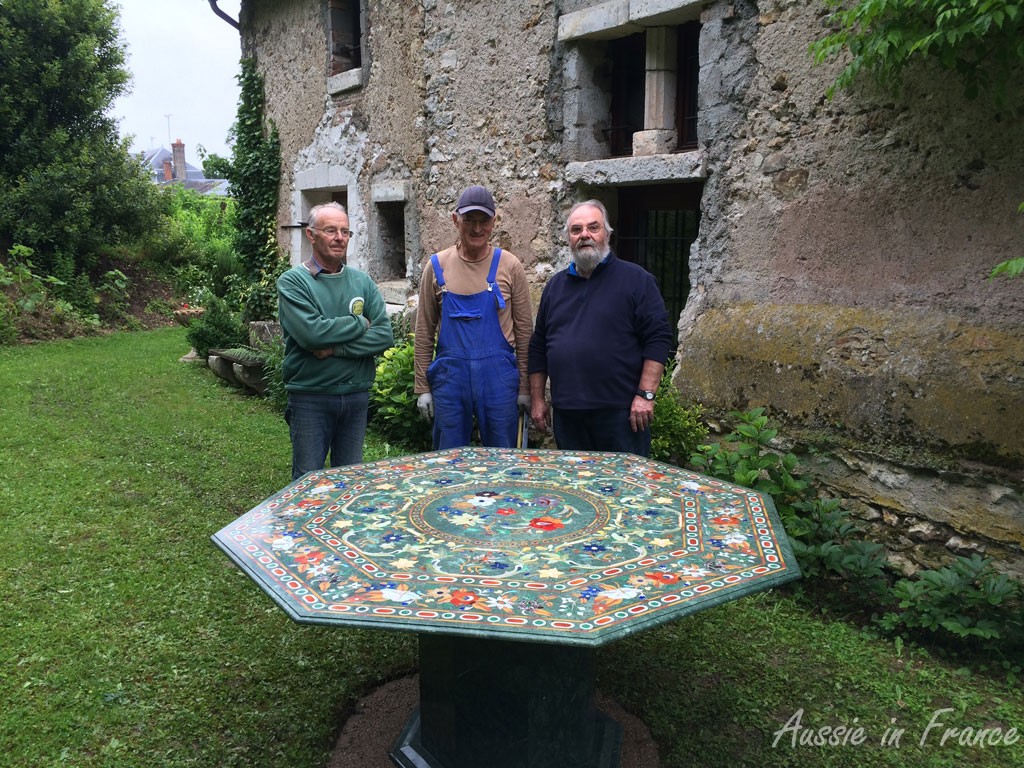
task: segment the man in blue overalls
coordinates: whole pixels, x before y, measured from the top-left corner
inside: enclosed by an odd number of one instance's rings
[[[469,445],[475,419],[483,446],[515,447],[520,409],[527,410],[530,403],[526,363],[532,327],[532,310],[526,273],[517,256],[490,245],[496,208],[490,192],[482,186],[471,186],[462,193],[452,217],[459,238],[455,245],[431,256],[425,265],[420,282],[415,338],[415,385],[420,413],[433,421],[433,445],[436,450]]]

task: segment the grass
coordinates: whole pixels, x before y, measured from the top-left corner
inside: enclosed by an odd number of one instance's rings
[[[415,669],[415,638],[400,633],[330,629],[295,625],[208,540],[210,535],[289,481],[290,450],[284,420],[263,401],[238,394],[204,370],[177,362],[188,346],[181,328],[0,349],[0,555],[4,603],[0,625],[0,765],[123,768],[240,766],[290,768],[324,765],[344,717],[359,697],[381,682]],[[914,648],[870,638],[849,625],[823,620],[782,593],[747,598],[605,647],[599,654],[599,684],[651,726],[665,766],[997,766],[1024,765],[1024,738],[1010,745],[1007,728],[1024,731],[1024,696],[1020,688],[948,665]],[[865,740],[856,746],[806,744],[784,728],[801,710],[804,727],[861,726]],[[986,746],[964,744],[946,728],[988,729]],[[371,438],[368,458],[395,450]],[[936,716],[944,725],[927,730]]]

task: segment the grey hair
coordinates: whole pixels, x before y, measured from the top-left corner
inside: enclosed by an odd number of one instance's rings
[[[568,221],[577,210],[582,207],[595,207],[601,212],[603,219],[605,229],[610,237],[614,230],[610,225],[608,213],[604,204],[598,200],[594,199],[580,202],[573,205],[566,217],[564,228],[566,237],[569,235],[569,226]]]
[[[315,229],[320,213],[326,209],[332,209],[337,210],[347,215],[347,210],[338,202],[332,201],[330,202],[317,205],[311,208],[308,214],[307,221],[307,227]]]

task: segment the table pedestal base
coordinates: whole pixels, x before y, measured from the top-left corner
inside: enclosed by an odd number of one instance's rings
[[[597,711],[594,702],[594,655],[592,649],[546,644],[420,634],[420,705],[391,751],[391,760],[401,768],[572,768],[617,768],[622,737],[619,724]]]

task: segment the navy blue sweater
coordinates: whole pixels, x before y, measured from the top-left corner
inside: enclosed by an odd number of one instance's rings
[[[652,275],[637,265],[622,261],[612,254],[587,279],[563,270],[551,278],[543,292],[529,349],[528,373],[546,372],[550,380],[553,407],[564,409],[629,408],[638,388],[644,359],[665,364],[672,340],[665,304]]]

